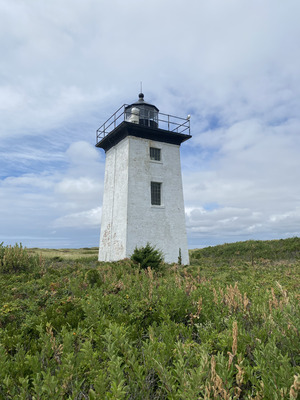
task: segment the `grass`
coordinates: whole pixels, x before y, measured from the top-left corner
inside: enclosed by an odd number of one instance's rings
[[[251,261],[252,265],[255,260],[267,260],[271,261],[282,260],[289,260],[291,261],[300,259],[300,238],[296,237],[292,238],[266,241],[252,240],[221,245],[200,249],[192,250],[191,255],[193,261],[197,263],[197,260],[206,259],[218,260],[219,259],[229,261],[232,259],[237,260]]]
[[[98,251],[99,251],[98,247],[90,247],[92,248],[69,249],[63,249],[29,248],[28,250],[29,254],[36,254],[40,255],[46,259],[51,259],[60,258],[65,261],[70,260],[74,260],[84,258],[90,258],[94,260],[98,259]]]

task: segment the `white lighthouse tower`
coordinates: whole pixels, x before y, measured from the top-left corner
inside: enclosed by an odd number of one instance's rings
[[[105,175],[99,255],[99,261],[114,261],[130,257],[136,247],[145,246],[148,242],[163,252],[165,261],[169,263],[177,262],[180,253],[183,264],[189,264],[186,230],[180,159],[180,147],[181,143],[191,138],[189,118],[180,118],[160,113],[157,107],[144,101],[144,95],[140,92],[138,101],[130,105],[122,105],[97,131],[97,142],[96,146],[104,149],[106,153]]]

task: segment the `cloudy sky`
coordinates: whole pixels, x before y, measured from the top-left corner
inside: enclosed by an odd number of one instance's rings
[[[239,240],[284,238],[300,235],[300,50],[299,0],[109,0],[0,0],[0,136],[0,240],[7,244],[21,243],[29,247],[75,247],[98,246],[99,237],[105,156],[103,150],[95,148],[95,131],[120,105],[136,101],[142,80],[145,100],[155,104],[162,112],[185,117],[190,114],[192,139],[182,145],[181,154],[189,247],[200,247]]]

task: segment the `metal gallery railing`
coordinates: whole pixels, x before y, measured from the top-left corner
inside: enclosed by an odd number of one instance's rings
[[[134,123],[138,123],[145,126],[153,127],[169,131],[171,133],[190,134],[190,118],[183,118],[158,112],[154,120],[150,118],[148,119],[142,119],[138,122],[135,121]],[[131,123],[130,117],[129,119],[128,114],[128,105],[124,104],[108,119],[97,129],[96,134],[96,143],[98,143],[103,139],[118,126],[124,121]]]

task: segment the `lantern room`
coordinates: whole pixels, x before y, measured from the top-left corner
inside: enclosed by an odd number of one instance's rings
[[[155,106],[144,101],[144,94],[140,92],[138,101],[130,105],[125,107],[125,119],[126,121],[138,124],[149,127],[158,128],[158,117],[159,109]]]

